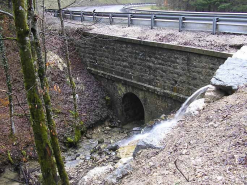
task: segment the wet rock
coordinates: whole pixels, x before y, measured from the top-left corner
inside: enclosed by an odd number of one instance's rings
[[[5,172],[5,169],[4,168],[0,168],[0,174]]]
[[[64,152],[68,151],[68,148],[66,146],[62,145],[61,144],[60,148],[62,152]]]
[[[113,151],[115,151],[119,149],[119,146],[116,142],[115,144],[109,145],[106,149]]]
[[[142,129],[141,133],[144,134],[149,132],[153,129],[154,125],[150,126],[147,126]]]
[[[141,131],[143,129],[140,127],[135,127],[131,130],[136,131]]]
[[[102,138],[98,140],[98,144],[100,144],[104,143],[104,139]]]
[[[168,116],[164,114],[163,113],[160,117],[161,120],[167,120]]]
[[[120,159],[120,157],[118,163],[114,166],[117,168],[118,168],[132,161],[133,159],[133,157],[128,157],[130,158],[124,158]]]
[[[135,143],[131,143],[125,146],[121,146],[118,150],[118,156],[121,158],[127,158],[132,157],[136,147],[137,143],[138,142],[133,142]]]
[[[100,177],[104,177],[107,173],[111,172],[114,168],[110,165],[106,166],[98,167],[96,167],[88,172],[79,182],[78,184],[80,185],[84,185],[91,184],[97,180],[100,180]]]
[[[202,98],[197,100],[196,100],[189,105],[186,111],[186,114],[197,115],[201,109],[202,110],[205,106],[204,99]]]
[[[112,129],[109,127],[105,127],[105,130],[109,130],[108,131]]]
[[[80,156],[80,154],[78,152],[76,155],[76,158]]]
[[[162,149],[166,146],[163,146],[160,142],[160,140],[155,138],[156,137],[147,137],[143,139],[138,142],[135,149],[133,153],[133,157],[136,157],[137,153],[141,150],[150,148],[153,149]]]
[[[224,92],[221,91],[214,86],[212,85],[211,84],[205,94],[204,99],[205,99],[205,103],[211,103],[220,99],[225,95]]]
[[[92,135],[91,134],[87,134],[84,136],[88,139],[92,139]]]
[[[131,165],[131,164],[128,163],[119,167],[115,170],[109,175],[105,178],[107,179],[105,179],[108,184],[115,184],[121,179],[125,176],[129,174],[133,169]]]

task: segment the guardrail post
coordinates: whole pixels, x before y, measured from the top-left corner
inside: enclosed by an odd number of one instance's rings
[[[128,15],[128,27],[130,27],[131,23],[131,16],[133,15],[129,14]]]
[[[96,18],[95,17],[95,13],[93,13],[93,20],[94,22]]]
[[[65,18],[65,14],[63,10],[61,12],[63,18]]]
[[[179,32],[181,32],[183,27],[183,20],[186,18],[182,16],[180,17],[179,18]]]
[[[155,15],[153,13],[151,16],[151,29],[155,28],[154,27],[154,20],[155,22],[154,18],[155,20]]]
[[[112,16],[112,14],[109,15],[109,19],[110,25],[111,25],[113,21]]]
[[[85,21],[84,20],[84,16],[82,10],[81,12],[81,22]]]
[[[69,18],[72,20],[73,19],[71,10],[69,13]]]
[[[217,27],[217,23],[219,18],[213,18],[213,32],[212,32],[214,36],[216,33]]]
[[[54,17],[58,17],[58,10],[55,10],[55,12]]]

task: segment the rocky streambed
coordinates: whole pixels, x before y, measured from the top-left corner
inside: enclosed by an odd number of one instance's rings
[[[144,126],[142,122],[135,122],[125,125],[122,127],[110,127],[108,122],[106,121],[103,125],[99,125],[95,127],[88,130],[87,133],[81,140],[76,147],[69,149],[62,145],[61,147],[66,169],[69,175],[71,185],[72,184],[91,184],[87,180],[88,177],[82,178],[92,169],[99,174],[108,172],[113,171],[119,167],[121,163],[126,162],[120,159],[124,155],[128,156],[128,151],[118,150],[120,148],[115,143],[119,142],[119,141],[141,132],[143,126]],[[26,181],[25,177],[32,184],[39,184],[41,178],[41,173],[39,165],[37,161],[29,161],[29,162],[21,164],[17,167],[12,166],[6,167],[0,178],[0,182],[4,182],[4,184],[12,185],[16,185]],[[23,168],[26,177],[21,173],[20,167]],[[114,179],[111,181],[116,181],[116,177],[111,177]],[[117,178],[119,178],[119,174],[123,172],[119,172]],[[96,178],[98,176],[92,175]],[[138,126],[142,125],[142,127]]]

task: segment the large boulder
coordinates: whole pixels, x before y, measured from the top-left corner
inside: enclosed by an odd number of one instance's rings
[[[230,94],[234,93],[239,87],[244,85],[247,84],[247,56],[246,58],[247,50],[247,46],[243,46],[238,52],[234,54],[232,58],[228,58],[223,65],[222,64],[216,72],[214,76],[211,80],[211,84],[222,90],[227,93]]]
[[[112,184],[117,184],[121,178],[122,179],[125,176],[132,172],[133,169],[131,163],[130,165],[130,161],[128,161],[128,162],[122,165],[121,165],[117,168],[105,178],[105,180],[109,185]]]
[[[110,165],[106,166],[98,167],[96,167],[88,172],[79,182],[78,184],[80,185],[84,185],[99,184],[103,181],[104,178],[103,177],[105,176],[112,171],[113,171],[114,167]]]

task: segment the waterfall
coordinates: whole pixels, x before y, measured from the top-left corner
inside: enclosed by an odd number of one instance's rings
[[[177,112],[175,115],[174,119],[180,120],[178,119],[181,118],[184,114],[185,113],[188,106],[194,101],[203,93],[205,93],[210,86],[211,85],[206,85],[208,86],[205,86],[199,89],[195,92],[185,101],[181,107]]]
[[[169,130],[174,126],[175,126],[178,121],[179,121],[186,111],[186,110],[190,104],[198,98],[201,94],[206,92],[206,91],[210,86],[210,84],[199,89],[190,96],[183,104],[179,110],[178,110],[173,119],[165,121],[163,121],[157,125],[150,131],[147,133],[146,133],[135,135],[127,139],[120,141],[120,143],[117,143],[121,146],[125,146],[134,141],[142,140],[146,140],[146,142],[151,143],[156,146],[159,146],[160,142],[164,137]]]

